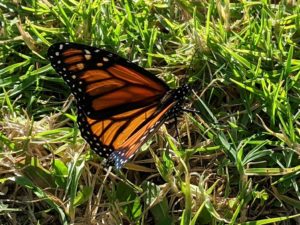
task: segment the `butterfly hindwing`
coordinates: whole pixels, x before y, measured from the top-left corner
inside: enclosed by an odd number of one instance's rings
[[[173,105],[170,105],[163,109],[158,109],[156,105],[152,105],[142,108],[128,111],[128,112],[116,115],[103,120],[94,120],[78,110],[78,123],[82,134],[93,150],[101,156],[109,159],[109,163],[114,165],[119,168],[130,158],[131,158],[140,147],[163,122],[167,116],[166,112]]]

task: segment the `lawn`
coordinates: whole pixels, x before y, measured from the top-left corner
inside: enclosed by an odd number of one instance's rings
[[[36,0],[21,1],[1,0],[0,5],[0,193],[0,224],[26,225],[33,224],[150,224],[161,225],[182,224],[300,224],[300,47],[300,6],[294,0],[279,1],[189,1],[185,0],[167,1],[148,1],[70,0],[58,1]],[[103,159],[94,153],[82,137],[76,121],[77,115],[75,99],[68,86],[52,67],[47,56],[48,47],[57,42],[75,42],[105,49],[139,65],[163,80],[173,89],[188,83],[193,89],[184,107],[188,109],[176,119],[165,122],[122,169],[104,166]]]

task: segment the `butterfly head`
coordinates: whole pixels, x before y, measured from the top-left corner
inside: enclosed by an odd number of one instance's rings
[[[183,85],[179,88],[174,91],[173,94],[173,98],[176,100],[181,101],[179,102],[183,101],[186,96],[188,96],[191,91],[191,88],[189,84],[185,84]]]

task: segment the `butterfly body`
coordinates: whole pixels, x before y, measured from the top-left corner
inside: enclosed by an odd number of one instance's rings
[[[70,87],[77,101],[78,115],[78,124],[83,137],[90,145],[93,150],[100,155],[108,159],[109,164],[114,165],[119,169],[139,149],[160,126],[161,124],[171,116],[176,116],[181,110],[181,106],[185,97],[189,91],[189,86],[185,85],[175,90],[171,90],[164,82],[149,72],[117,55],[107,51],[89,46],[73,43],[59,43],[51,46],[48,51],[48,55],[52,65]]]

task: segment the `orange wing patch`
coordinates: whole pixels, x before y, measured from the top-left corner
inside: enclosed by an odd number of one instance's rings
[[[109,68],[108,67],[108,71],[112,73],[116,78],[124,80],[130,83],[137,84],[144,86],[150,87],[157,90],[159,92],[164,92],[166,88],[158,84],[146,76],[137,72],[133,70],[120,65],[115,65]]]
[[[120,150],[124,148],[123,144],[128,140],[132,138],[133,134],[140,133],[140,129],[144,133],[143,131],[146,125],[142,127],[140,126],[146,121],[151,118],[150,125],[152,124],[152,116],[156,113],[157,109],[157,105],[153,105],[155,106],[141,108],[139,109],[129,111],[123,114],[119,114],[108,119],[102,120],[95,120],[90,118],[86,116],[86,120],[90,127],[91,131],[103,145],[108,146],[113,146],[116,151]]]
[[[83,52],[82,50],[74,48],[70,48],[66,50],[65,50],[62,55],[66,57],[73,55],[80,54],[84,53]]]
[[[136,152],[139,148],[151,135],[158,127],[158,125],[162,122],[164,122],[160,119],[163,118],[165,113],[166,113],[173,107],[175,103],[172,103],[163,109],[162,111],[155,115],[155,117],[150,120],[140,129],[136,132],[129,138],[125,141],[119,150],[121,150],[125,152],[124,158],[128,158]]]
[[[94,70],[89,70],[84,72],[81,76],[80,78],[87,83],[90,83],[100,81],[106,79],[112,78],[111,75],[106,72],[106,71],[98,69],[92,69]]]

